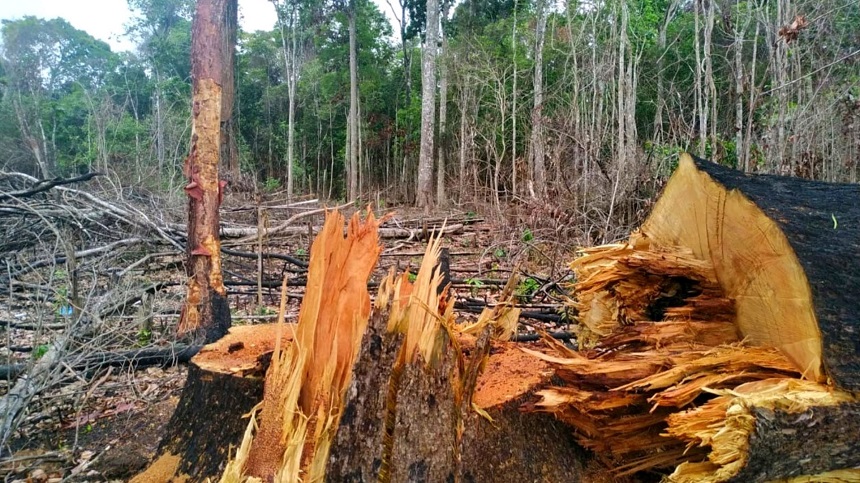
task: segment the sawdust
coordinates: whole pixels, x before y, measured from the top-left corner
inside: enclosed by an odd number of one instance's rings
[[[541,387],[549,383],[553,370],[550,364],[523,352],[513,343],[495,343],[485,369],[478,379],[475,393],[473,397],[473,403],[483,409],[491,408],[515,401]]]

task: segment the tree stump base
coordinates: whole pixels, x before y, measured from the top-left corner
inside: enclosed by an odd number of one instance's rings
[[[248,425],[247,414],[262,400],[264,375],[274,349],[277,331],[275,324],[234,327],[221,339],[204,347],[190,362],[187,380],[176,409],[168,424],[154,461],[146,470],[130,481],[136,483],[205,481],[208,477],[217,482],[231,451],[239,445]],[[285,325],[282,338],[285,342],[290,340],[290,325]]]

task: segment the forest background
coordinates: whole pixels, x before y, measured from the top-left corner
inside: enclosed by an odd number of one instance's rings
[[[642,214],[684,150],[745,171],[777,173],[823,180],[856,182],[860,155],[860,3],[855,0],[615,0],[599,1],[499,0],[386,0],[400,27],[395,30],[377,5],[366,0],[276,0],[271,31],[238,32],[231,154],[223,160],[222,172],[236,189],[245,186],[336,201],[371,200],[381,205],[408,204],[506,207],[519,204],[543,207],[547,198],[583,226],[602,228],[597,238],[610,238],[611,226],[627,226]],[[23,18],[3,21],[0,63],[0,161],[3,171],[20,171],[46,178],[96,170],[112,174],[118,185],[184,203],[182,167],[190,146],[190,60],[192,0],[127,0],[135,16],[126,28],[137,49],[120,53],[62,19]]]

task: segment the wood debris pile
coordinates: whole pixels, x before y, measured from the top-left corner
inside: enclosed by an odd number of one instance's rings
[[[734,321],[734,304],[723,295],[712,266],[682,248],[658,246],[641,233],[635,233],[628,243],[608,245],[585,250],[571,265],[577,275],[576,300],[570,303],[578,310],[580,350],[574,350],[551,340],[556,356],[525,349],[556,367],[556,373],[567,385],[538,392],[542,399],[533,409],[552,413],[575,428],[578,441],[605,459],[607,464],[625,474],[656,468],[670,468],[687,461],[705,461],[710,442],[668,426],[669,421],[684,422],[679,413],[712,397],[714,391],[734,388],[743,383],[773,379],[792,380],[801,376],[795,365],[774,348],[749,346],[740,340]],[[686,424],[707,423],[717,418],[700,417]]]

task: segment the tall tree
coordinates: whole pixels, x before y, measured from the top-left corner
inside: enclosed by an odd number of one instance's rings
[[[349,142],[348,150],[349,162],[348,169],[349,187],[348,196],[351,202],[357,200],[359,196],[359,167],[358,158],[359,152],[358,139],[358,65],[356,20],[357,14],[357,0],[350,0],[348,12],[349,34],[349,60],[350,83],[349,130],[348,136]]]
[[[284,59],[284,73],[286,78],[288,103],[287,136],[287,198],[292,198],[294,190],[295,136],[296,91],[300,69],[299,60],[300,56],[299,51],[298,31],[300,19],[300,3],[295,0],[271,0],[276,9]]]
[[[533,81],[534,91],[532,119],[531,145],[533,176],[532,181],[534,185],[533,195],[543,199],[547,194],[546,187],[547,181],[546,177],[545,156],[546,151],[543,133],[543,59],[544,37],[547,19],[547,9],[546,0],[538,0],[536,6],[536,17],[534,56],[534,77]]]
[[[417,195],[416,204],[427,211],[433,203],[433,184],[435,117],[436,72],[436,56],[438,47],[439,25],[439,0],[426,0],[426,25],[424,47],[422,54],[422,98],[420,147],[418,169]]]
[[[220,263],[219,214],[225,182],[219,180],[219,164],[221,148],[221,117],[225,82],[233,77],[226,75],[227,46],[223,41],[226,15],[230,8],[236,10],[236,0],[198,0],[192,28],[192,133],[191,150],[186,162],[184,175],[189,179],[185,190],[189,198],[187,254],[188,286],[186,303],[183,309],[179,328],[181,333],[191,334],[194,339],[209,342],[216,340],[226,333],[231,321]]]

